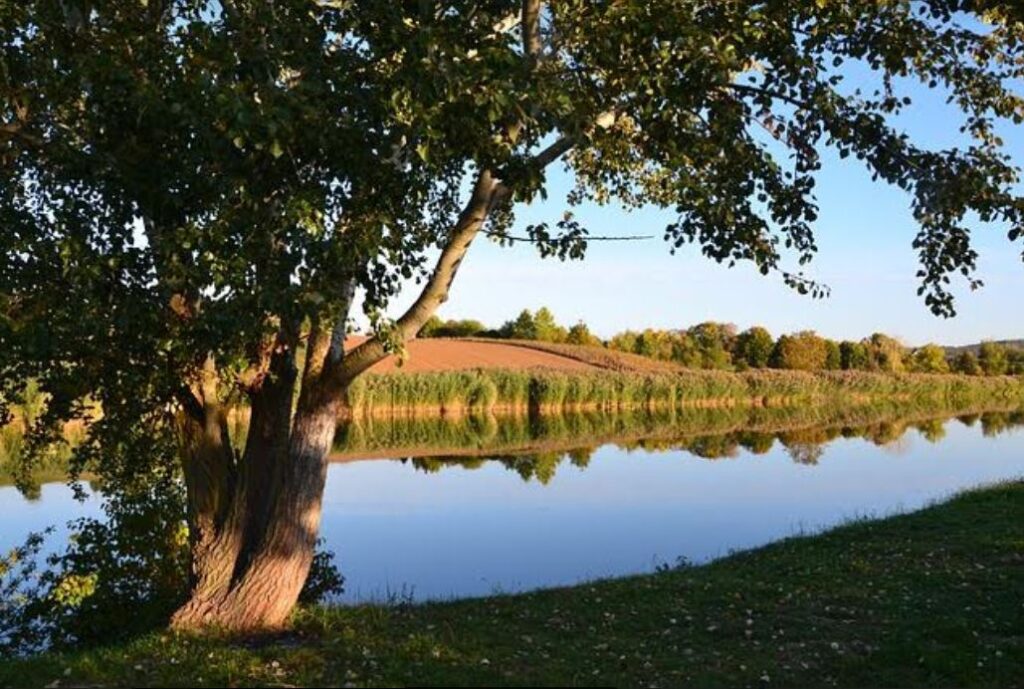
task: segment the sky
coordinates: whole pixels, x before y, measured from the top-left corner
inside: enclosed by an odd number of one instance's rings
[[[986,287],[972,293],[962,283],[956,291],[958,315],[952,320],[934,316],[916,294],[918,261],[911,244],[918,228],[911,215],[911,199],[904,191],[873,181],[861,162],[823,151],[824,163],[816,189],[821,214],[815,226],[820,253],[804,272],[831,288],[831,297],[818,301],[789,289],[778,276],[763,277],[748,265],[727,269],[701,256],[697,246],[687,246],[672,256],[662,237],[664,227],[675,219],[674,213],[651,208],[627,213],[616,206],[585,206],[573,210],[595,236],[633,234],[656,236],[648,241],[592,243],[582,263],[540,258],[533,247],[522,244],[503,248],[484,238],[478,239],[464,261],[448,301],[438,314],[443,318],[474,318],[495,327],[527,308],[549,307],[563,325],[584,320],[596,334],[606,338],[624,329],[683,328],[707,320],[734,323],[741,329],[762,324],[775,334],[811,329],[834,339],[857,339],[882,331],[912,346],[935,342],[950,346],[987,340],[1024,338],[1024,264],[1020,258],[1024,245],[1007,241],[1007,227],[975,223],[973,237],[980,256],[978,274]],[[945,102],[944,93],[913,85],[908,92],[916,103],[895,122],[920,145],[943,148],[967,143],[957,130],[961,119]],[[528,223],[555,222],[565,209],[565,193],[572,185],[571,177],[560,169],[550,172],[548,200],[517,208],[518,235]],[[1000,132],[1018,165],[1024,164],[1024,127],[1005,126]],[[411,290],[394,304],[394,316],[415,297]],[[785,268],[797,269],[794,259]]]

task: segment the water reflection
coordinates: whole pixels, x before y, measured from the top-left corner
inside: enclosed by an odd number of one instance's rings
[[[815,418],[782,410],[727,410],[723,413],[675,416],[638,415],[625,419],[582,415],[558,419],[477,420],[464,424],[400,420],[344,430],[329,473],[324,531],[348,578],[347,600],[381,599],[401,590],[418,599],[474,595],[577,583],[591,578],[647,571],[681,557],[698,562],[860,516],[915,509],[969,487],[1024,476],[1024,433],[1012,432],[1024,425],[1024,414],[1014,409],[957,414],[878,407],[816,412]]]
[[[470,418],[448,422],[404,419],[350,425],[339,429],[324,500],[323,535],[347,578],[346,601],[381,599],[399,591],[418,599],[477,595],[575,583],[585,579],[647,571],[681,557],[697,562],[770,542],[799,531],[827,527],[856,516],[914,509],[961,489],[1024,475],[1024,412],[1017,410],[918,409],[897,404],[839,409],[728,409],[670,413],[576,414],[553,417]],[[26,534],[77,516],[98,514],[98,500],[76,503],[65,485],[47,483],[32,502],[10,487],[0,487],[0,504],[6,512],[0,530],[0,551],[21,542]]]
[[[742,454],[768,455],[778,443],[795,464],[816,465],[825,457],[827,445],[837,440],[859,438],[897,454],[906,435],[915,432],[932,445],[945,439],[949,412],[936,416],[925,414],[907,416],[904,410],[875,407],[834,411],[835,420],[809,419],[788,409],[751,409],[686,416],[642,411],[626,415],[580,414],[554,417],[470,418],[452,420],[400,418],[341,428],[332,459],[339,462],[360,459],[398,459],[423,472],[435,473],[452,466],[474,471],[493,461],[520,475],[523,480],[549,484],[563,462],[584,470],[599,446],[612,446],[625,451],[667,452],[676,451],[711,460],[738,458]],[[984,437],[994,437],[1024,425],[1024,410],[1013,409],[957,415],[955,419],[968,428],[980,423]],[[741,424],[743,429],[703,433],[701,428]],[[434,453],[430,451],[446,444],[448,452]],[[409,452],[419,442],[419,454]]]

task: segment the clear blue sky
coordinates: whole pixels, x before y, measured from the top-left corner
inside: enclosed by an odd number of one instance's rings
[[[925,343],[964,344],[982,339],[1024,338],[1024,265],[1021,261],[1022,245],[1008,242],[1005,227],[977,224],[974,235],[979,255],[979,275],[987,285],[977,293],[958,288],[958,317],[948,320],[932,316],[916,293],[917,260],[911,245],[916,230],[906,193],[872,180],[860,163],[827,153],[816,191],[821,211],[816,227],[820,252],[806,273],[833,288],[831,298],[819,302],[786,288],[778,277],[762,277],[746,265],[729,270],[702,257],[696,247],[685,248],[672,257],[661,237],[663,228],[675,215],[653,209],[627,213],[616,207],[585,206],[575,211],[594,235],[653,234],[657,238],[644,242],[591,244],[586,261],[563,263],[555,259],[541,260],[531,246],[499,247],[482,238],[472,247],[454,284],[451,297],[439,314],[445,318],[476,318],[494,326],[515,316],[521,309],[548,306],[563,324],[584,320],[603,338],[623,329],[682,328],[706,320],[732,322],[741,328],[760,323],[776,334],[810,328],[832,338],[860,338],[878,330],[898,337],[911,346]],[[944,94],[916,86],[909,91],[916,103],[897,123],[923,145],[943,147],[965,143],[957,131],[961,119],[944,104]],[[548,200],[519,208],[517,226],[559,219],[571,180],[560,169],[551,173]],[[1024,164],[1024,128],[1003,128],[1008,150]],[[395,306],[410,302],[412,295],[407,294]]]

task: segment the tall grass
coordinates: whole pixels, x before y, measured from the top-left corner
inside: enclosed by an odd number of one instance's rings
[[[970,377],[954,375],[894,374],[855,372],[809,372],[765,370],[738,373],[715,371],[652,372],[648,373],[608,371],[565,372],[542,369],[515,370],[483,369],[432,373],[366,375],[357,380],[349,390],[350,409],[355,417],[438,412],[442,414],[497,410],[624,409],[654,407],[800,405],[828,402],[838,403],[861,399],[920,399],[938,403],[964,406],[979,402],[1024,402],[1024,377]]]

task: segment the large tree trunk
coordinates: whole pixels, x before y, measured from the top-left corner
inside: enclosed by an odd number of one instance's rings
[[[293,427],[288,459],[266,521],[255,542],[243,552],[239,571],[233,584],[208,611],[202,622],[236,630],[276,628],[285,624],[299,597],[309,572],[319,531],[326,466],[325,459],[334,435],[337,411],[337,405],[327,403],[310,414],[298,414]]]
[[[326,456],[334,436],[339,406],[346,395],[343,381],[329,379],[324,367],[341,356],[330,348],[343,346],[332,332],[315,327],[309,338],[300,398],[293,413],[292,402],[297,380],[294,357],[294,332],[279,339],[265,376],[251,397],[252,409],[245,450],[235,462],[223,424],[207,420],[218,408],[208,404],[202,419],[183,425],[184,447],[189,453],[183,459],[190,504],[213,505],[217,508],[189,509],[190,528],[194,533],[192,545],[193,584],[189,600],[173,615],[172,626],[183,630],[210,627],[232,630],[270,629],[283,626],[296,603],[308,575],[319,530],[322,494],[326,477]],[[212,482],[209,477],[217,474],[205,467],[218,462],[228,463],[230,480]]]
[[[286,624],[308,576],[319,531],[326,462],[346,388],[354,378],[388,354],[382,342],[372,338],[347,355],[343,351],[345,324],[355,284],[349,279],[341,295],[342,310],[326,317],[326,324],[314,319],[307,343],[306,358],[297,406],[291,411],[297,378],[294,353],[298,343],[298,326],[282,327],[267,369],[252,393],[252,412],[245,450],[236,462],[222,421],[213,422],[218,410],[216,402],[193,414],[186,427],[184,447],[191,454],[183,460],[190,502],[200,506],[188,513],[193,534],[193,586],[189,600],[172,616],[172,627],[180,629],[217,628],[238,631],[276,628]],[[486,169],[480,173],[473,192],[418,299],[398,321],[398,332],[404,340],[413,338],[447,296],[460,263],[496,201],[507,192]],[[216,398],[212,390],[205,400]]]

